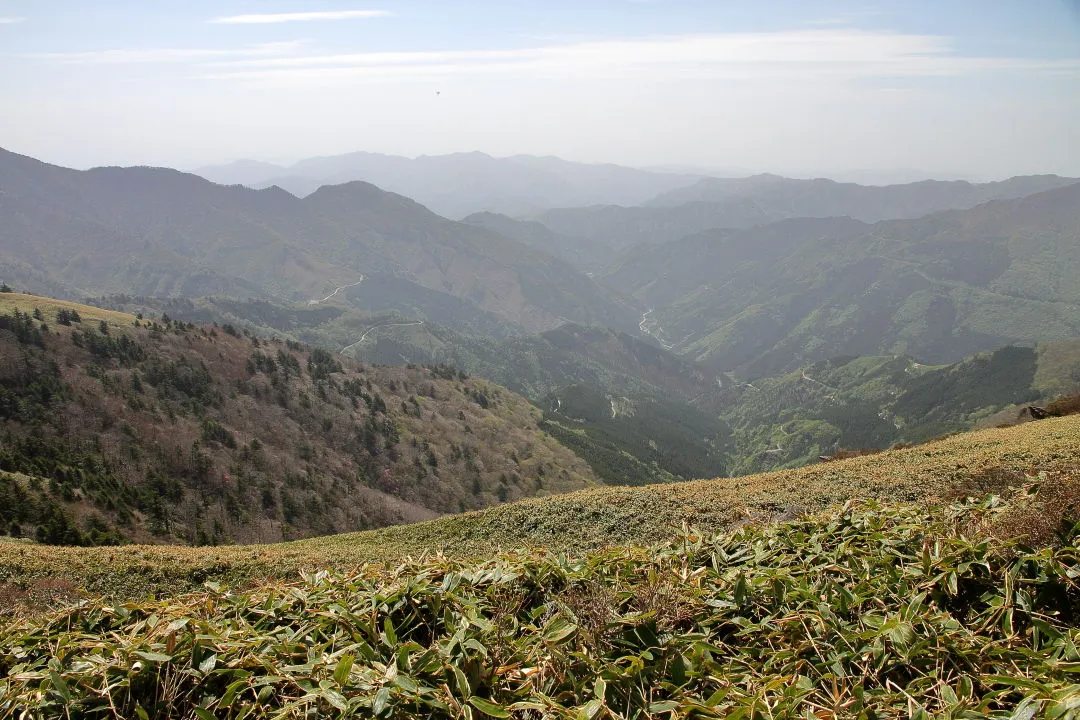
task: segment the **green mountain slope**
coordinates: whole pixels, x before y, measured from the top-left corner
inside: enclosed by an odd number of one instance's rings
[[[523,394],[545,411],[544,429],[583,457],[603,481],[615,484],[639,484],[726,474],[726,466],[715,449],[727,431],[715,415],[739,394],[734,388],[721,389],[714,372],[631,335],[602,328],[568,324],[539,335],[508,334],[497,327],[462,333],[438,322],[418,321],[416,317],[446,317],[446,305],[424,316],[404,311],[379,315],[344,308],[341,303],[286,307],[263,301],[237,301],[224,298],[162,299],[115,296],[95,300],[94,304],[134,312],[170,316],[197,322],[230,322],[263,335],[290,338],[337,350],[365,362],[384,364],[448,364]],[[366,284],[346,291],[351,305],[368,289],[383,288],[385,283]],[[603,411],[566,414],[563,403],[567,409],[574,405],[594,405]],[[613,403],[623,410],[615,417],[610,414]]]
[[[205,299],[196,302],[112,298],[103,305],[204,322],[233,322],[258,332],[335,348],[349,342],[347,353],[366,362],[449,364],[524,394],[544,411],[543,429],[586,460],[604,483],[633,485],[712,476],[740,475],[783,467],[799,467],[842,449],[884,448],[988,424],[1015,422],[1019,403],[1047,403],[1057,396],[1080,392],[1080,352],[1075,341],[1042,343],[1035,347],[1007,347],[947,365],[927,366],[906,355],[836,357],[772,376],[743,380],[736,374],[720,373],[626,334],[569,325],[539,335],[486,338],[457,332],[437,324],[419,324],[405,316],[369,316],[334,305],[287,308],[264,302]]]
[[[137,317],[33,296],[4,293],[0,297],[0,415],[6,439],[0,453],[0,522],[8,532],[63,543],[111,542],[122,539],[189,542],[268,541],[414,521],[529,496],[576,489],[596,483],[587,465],[540,429],[541,413],[517,394],[446,367],[371,367],[320,350],[247,336],[227,324],[215,329],[171,320],[140,321]]]
[[[1080,184],[1017,199],[997,201],[968,210],[941,213],[915,220],[897,220],[860,228],[854,221],[800,220],[740,232],[716,231],[636,254],[606,280],[635,295],[655,309],[652,317],[675,350],[720,369],[742,369],[754,376],[777,374],[805,363],[840,355],[910,354],[927,363],[954,362],[967,355],[1015,342],[1032,343],[1080,336],[1080,288],[1075,281],[1080,265]]]
[[[600,478],[611,485],[641,485],[726,474],[729,457],[725,451],[731,431],[723,420],[688,403],[675,401],[658,394],[624,395],[606,393],[591,386],[578,384],[567,386],[551,393],[544,399],[545,415],[544,429],[587,461]]]
[[[786,375],[736,384],[740,397],[721,416],[732,431],[726,449],[729,469],[735,475],[809,464],[840,450],[880,449],[900,443],[918,443],[940,435],[966,430],[981,424],[1016,423],[1020,406],[1032,403],[1045,404],[1060,395],[1080,392],[1080,355],[1074,342],[1042,344],[1036,348],[1010,347],[968,358],[954,365],[927,367],[906,356],[838,358],[809,365]]]

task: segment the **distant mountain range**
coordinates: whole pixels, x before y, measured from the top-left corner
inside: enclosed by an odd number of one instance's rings
[[[837,182],[827,178],[795,179],[766,174],[736,179],[704,178],[691,185],[663,193],[645,204],[655,207],[672,207],[698,202],[727,202],[742,198],[750,200],[771,213],[782,213],[789,217],[851,217],[869,222],[891,219],[915,218],[946,209],[965,209],[992,200],[1020,197],[1078,182],[1080,180],[1053,175],[1019,176],[1001,181],[974,184],[966,181],[925,180],[911,183],[874,186]]]
[[[555,208],[528,216],[528,220],[539,222],[560,238],[549,250],[573,262],[585,257],[587,270],[598,271],[609,266],[613,258],[636,246],[661,244],[711,229],[748,228],[794,218],[850,217],[867,223],[896,219],[914,219],[940,210],[967,209],[992,200],[1016,198],[1076,183],[1080,180],[1050,175],[1016,177],[1000,182],[973,184],[962,181],[931,181],[889,186],[863,186],[824,179],[800,180],[768,175],[734,179],[705,178],[692,185],[664,193],[641,206],[625,207],[616,205]],[[504,225],[502,233],[522,237]],[[574,248],[573,253],[561,253],[566,245]]]
[[[636,205],[668,191],[692,184],[703,176],[694,174],[655,172],[607,164],[590,164],[570,162],[553,157],[519,156],[496,158],[477,152],[412,158],[364,152],[307,159],[286,167],[248,160],[242,160],[226,165],[197,168],[193,172],[216,183],[245,185],[253,188],[280,187],[303,198],[323,186],[361,180],[414,199],[438,213],[451,218],[460,218],[476,212],[493,211],[516,216],[549,208],[605,204]]]
[[[771,374],[835,355],[906,353],[931,362],[948,362],[1010,343],[1080,336],[1080,242],[1080,183],[1055,176],[1020,177],[996,183],[936,182],[877,187],[762,175],[736,180],[703,179],[681,189],[669,188],[644,207],[603,206],[547,210],[528,222],[490,213],[473,214],[464,223],[447,220],[408,198],[360,181],[322,187],[302,200],[281,190],[218,185],[172,169],[101,168],[80,173],[0,151],[0,275],[35,291],[79,297],[118,293],[152,296],[267,298],[279,303],[342,301],[372,313],[390,311],[480,335],[544,332],[567,322],[638,333],[717,370]],[[598,173],[597,186],[621,192],[630,184],[598,177],[656,178],[612,166],[581,166],[552,159],[514,158],[510,165],[564,175]],[[509,162],[472,154],[419,159],[407,175],[431,161],[449,173],[457,161],[474,163],[485,182],[496,183]],[[399,159],[359,154],[348,157],[400,166]],[[339,167],[345,159],[310,160],[310,167]]]
[[[61,168],[0,150],[0,278],[36,292],[78,297],[120,292],[147,295],[270,297],[283,301],[315,301],[374,278],[392,278],[417,287],[416,296],[430,296],[429,304],[468,307],[478,314],[494,315],[524,331],[543,331],[570,320],[629,330],[637,326],[638,309],[595,283],[566,262],[485,229],[444,219],[409,199],[361,182],[328,186],[301,200],[280,189],[255,190],[214,184],[194,175],[159,168],[101,168],[83,172]]]

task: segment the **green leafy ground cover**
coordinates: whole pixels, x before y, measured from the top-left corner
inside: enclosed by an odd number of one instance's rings
[[[388,573],[319,572],[294,583],[272,583],[240,593],[219,588],[166,602],[91,603],[0,629],[0,715],[19,718],[310,718],[314,717],[451,718],[698,718],[1073,717],[1080,706],[1079,653],[1080,556],[1070,533],[1062,545],[1032,551],[987,531],[1006,509],[992,501],[924,508],[907,505],[858,504],[780,525],[748,525],[722,535],[688,533],[659,549],[617,548],[579,555],[539,552],[514,554],[474,565],[439,557],[405,564]]]

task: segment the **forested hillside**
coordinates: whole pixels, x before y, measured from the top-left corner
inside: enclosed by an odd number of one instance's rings
[[[598,477],[608,484],[638,484],[751,473],[813,463],[840,450],[879,449],[990,424],[1016,422],[1020,403],[1046,404],[1059,396],[1080,393],[1080,344],[1076,341],[1041,343],[1036,346],[1008,346],[943,365],[927,365],[908,355],[837,356],[778,374],[748,380],[735,373],[721,373],[628,334],[570,325],[540,335],[487,338],[456,332],[444,326],[392,317],[367,316],[335,306],[283,307],[266,303],[209,299],[197,301],[112,297],[94,301],[106,305],[206,321],[219,316],[262,333],[334,348],[348,342],[347,353],[368,362],[447,364],[495,381],[525,395],[544,412],[544,429],[588,462]]]
[[[162,316],[151,319],[14,293],[0,293],[0,412],[5,440],[0,453],[0,524],[6,533],[66,544],[121,542],[127,540],[202,543],[278,540],[409,522],[520,498],[567,491],[596,483],[586,463],[540,430],[540,412],[517,394],[445,366],[374,367],[293,342],[259,340],[229,325],[199,326]]]
[[[925,366],[906,356],[842,357],[811,364],[790,373],[738,385],[738,399],[722,416],[730,428],[730,443],[725,447],[733,475],[803,465],[843,450],[852,451],[886,448],[898,444],[921,443],[928,439],[981,426],[1015,423],[1024,419],[1022,408],[1029,404],[1047,405],[1059,396],[1080,393],[1080,350],[1075,342],[1041,344],[1036,348],[1011,346],[971,357],[953,365]]]

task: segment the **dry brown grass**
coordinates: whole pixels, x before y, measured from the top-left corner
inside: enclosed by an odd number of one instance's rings
[[[83,322],[98,322],[105,320],[111,327],[132,327],[137,316],[131,314],[107,310],[71,301],[59,300],[47,297],[18,293],[0,293],[0,314],[9,313],[16,309],[29,314],[38,309],[43,313],[46,322],[51,326],[55,324],[56,312],[61,309],[75,309],[79,314]]]
[[[1080,395],[1064,397],[1058,399],[1046,406],[1047,412],[1052,416],[1060,417],[1077,414],[1080,414]]]
[[[38,577],[25,586],[9,582],[0,582],[0,616],[20,616],[70,605],[85,596],[72,581],[64,578]]]
[[[1059,472],[1043,472],[1026,495],[1015,497],[1008,507],[993,523],[989,529],[995,535],[1002,538],[1019,538],[1029,547],[1044,547],[1058,543],[1080,519],[1080,473]]]
[[[830,462],[848,459],[870,455],[875,455],[884,451],[883,449],[867,448],[861,449],[841,449],[828,456],[820,456],[821,462]]]

